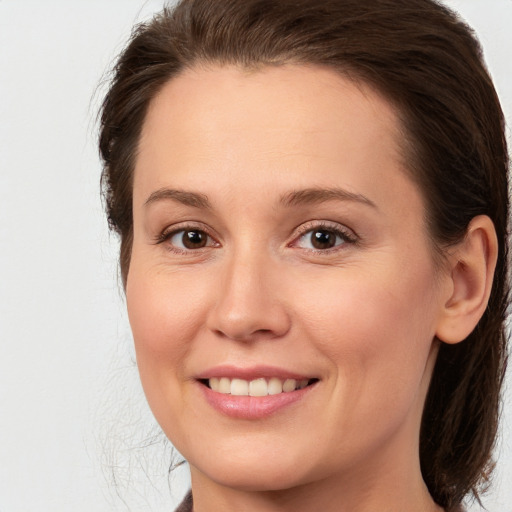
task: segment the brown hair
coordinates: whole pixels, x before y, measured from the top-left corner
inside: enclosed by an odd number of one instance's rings
[[[121,235],[120,265],[124,284],[128,274],[132,241],[132,181],[139,137],[149,103],[167,81],[184,69],[200,63],[252,67],[293,63],[326,66],[354,79],[370,84],[396,106],[403,125],[405,157],[412,176],[422,189],[426,201],[430,234],[438,250],[462,239],[472,218],[483,213],[493,220],[499,241],[498,263],[488,308],[473,333],[463,343],[441,346],[425,406],[420,437],[420,458],[423,477],[434,500],[443,507],[456,506],[470,490],[476,495],[492,470],[491,455],[497,432],[500,390],[505,369],[506,343],[504,328],[508,296],[507,264],[508,190],[507,179],[508,161],[503,116],[494,87],[483,62],[480,46],[469,28],[452,11],[432,0],[182,0],[174,9],[165,9],[148,23],[139,25],[118,61],[101,112],[100,152],[104,163],[102,185],[110,227]]]

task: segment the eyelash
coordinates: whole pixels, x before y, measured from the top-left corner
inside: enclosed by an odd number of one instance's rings
[[[181,233],[194,232],[202,233],[206,235],[210,241],[214,241],[214,243],[206,246],[194,249],[184,249],[174,246],[171,243],[167,244],[167,249],[172,252],[178,254],[190,254],[191,252],[195,252],[208,247],[215,247],[219,245],[215,240],[213,236],[211,236],[208,229],[202,225],[186,224],[179,226],[174,226],[171,228],[167,228],[158,235],[155,240],[155,244],[163,244],[170,241],[175,236]]]
[[[322,221],[310,221],[300,227],[298,235],[294,239],[289,245],[292,247],[297,246],[298,242],[306,237],[306,235],[311,234],[311,235],[315,232],[324,231],[335,235],[336,237],[335,244],[338,238],[341,239],[342,243],[326,249],[302,248],[309,252],[324,254],[328,254],[342,250],[343,246],[347,245],[354,245],[358,243],[358,238],[353,231],[338,224]]]
[[[324,231],[331,234],[334,234],[336,238],[335,243],[340,239],[341,243],[325,249],[303,248],[302,249],[309,252],[321,254],[328,254],[342,250],[342,247],[348,244],[353,245],[358,244],[358,238],[353,231],[343,227],[336,223],[331,223],[323,221],[310,221],[300,227],[292,242],[288,244],[288,247],[297,247],[300,240],[304,239],[305,236],[316,231]],[[167,244],[167,249],[172,252],[178,254],[187,254],[211,247],[217,247],[220,245],[205,226],[189,225],[176,226],[165,230],[156,237],[155,244],[163,244],[170,241],[173,237],[181,233],[194,232],[202,233],[208,237],[207,245],[193,249],[189,248],[182,249],[171,244]]]

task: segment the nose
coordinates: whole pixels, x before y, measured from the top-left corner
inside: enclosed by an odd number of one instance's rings
[[[263,338],[268,339],[283,337],[290,328],[290,319],[284,298],[280,291],[279,270],[269,257],[254,254],[245,256],[239,255],[233,255],[230,260],[225,262],[218,276],[218,289],[215,295],[215,302],[208,315],[208,327],[218,335],[234,340],[243,341],[252,341]]]

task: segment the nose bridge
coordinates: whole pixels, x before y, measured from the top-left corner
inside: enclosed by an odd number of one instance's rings
[[[289,330],[289,317],[284,303],[279,294],[279,284],[276,280],[278,275],[277,263],[271,254],[251,244],[247,244],[234,251],[224,260],[222,269],[219,273],[217,300],[210,315],[210,328],[216,332],[232,339],[249,341],[259,337],[280,337]]]

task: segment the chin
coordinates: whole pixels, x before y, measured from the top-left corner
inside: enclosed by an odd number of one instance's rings
[[[219,485],[242,491],[251,492],[280,491],[303,485],[311,480],[305,469],[305,465],[294,461],[280,460],[275,460],[275,457],[260,458],[255,462],[252,451],[248,451],[243,458],[234,459],[227,457],[213,461],[205,461],[203,457],[198,457],[201,463],[199,468],[191,462],[191,473],[198,471]]]
[[[278,471],[273,471],[267,472],[266,468],[259,470],[252,468],[248,468],[239,472],[229,470],[216,476],[209,474],[208,476],[219,485],[246,492],[265,492],[280,491],[300,486],[305,483],[291,470],[282,473]]]

